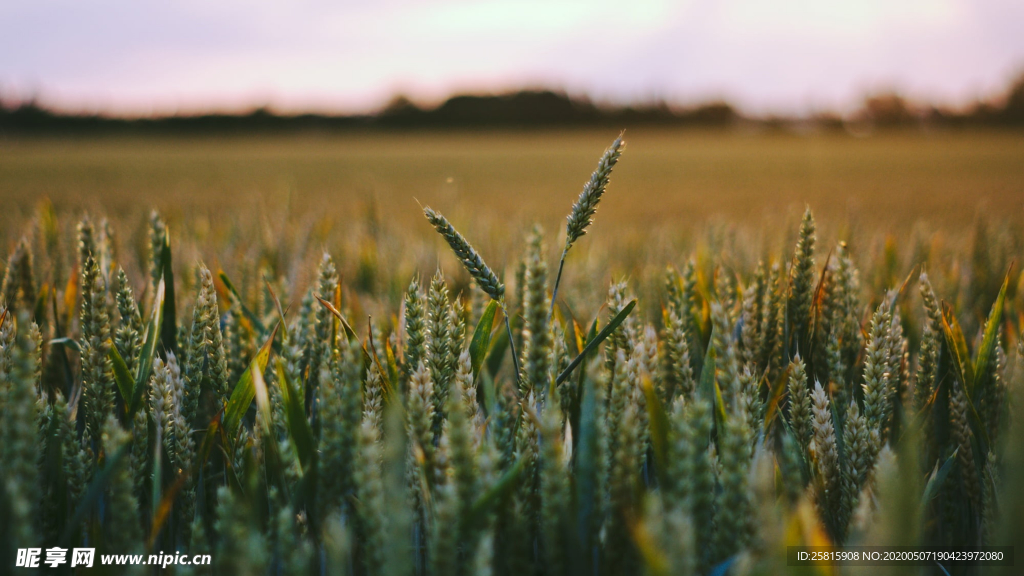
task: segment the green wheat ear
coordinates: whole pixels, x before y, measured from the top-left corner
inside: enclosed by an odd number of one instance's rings
[[[424,208],[425,217],[437,231],[442,235],[453,251],[482,290],[495,300],[501,300],[504,295],[505,288],[494,273],[486,264],[482,258],[470,244],[450,223],[443,215],[428,206]]]
[[[623,139],[624,131],[602,155],[597,167],[584,187],[578,199],[573,205],[572,210],[567,219],[565,252],[569,249],[577,240],[585,234],[588,226],[592,223],[596,210],[609,182],[611,173],[620,156],[624,145]]]
[[[549,323],[552,315],[567,254],[572,245],[585,234],[588,226],[592,223],[594,214],[610,180],[610,174],[622,153],[624,130],[602,156],[597,167],[584,187],[567,218],[566,233],[566,241],[560,261],[553,289],[548,318]]]
[[[472,246],[449,222],[445,217],[428,206],[423,208],[425,216],[431,224],[444,238],[471,276],[485,293],[500,304],[504,315],[506,328],[510,341],[510,348],[517,381],[522,375],[507,311],[504,302],[505,287]]]

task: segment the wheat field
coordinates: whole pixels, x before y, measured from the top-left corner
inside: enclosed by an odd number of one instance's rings
[[[836,545],[1014,546],[1024,532],[1024,315],[1020,255],[1024,254],[1024,137],[1009,133],[908,133],[872,135],[668,132],[637,129],[619,138],[603,132],[545,133],[366,134],[238,139],[69,139],[0,142],[0,237],[5,240],[0,301],[0,566],[13,571],[19,548],[92,547],[99,554],[211,554],[212,566],[176,564],[163,570],[174,574],[537,575],[860,573],[1014,573],[1014,568],[965,566],[801,568],[787,565],[787,546]],[[154,566],[106,567],[108,573],[160,573]]]
[[[517,231],[538,221],[552,229],[564,216],[564,198],[579,187],[608,131],[573,131],[376,133],[337,135],[218,137],[137,137],[0,139],[0,199],[8,208],[33,209],[33,198],[44,195],[64,209],[101,208],[108,213],[144,213],[154,206],[169,214],[237,208],[256,199],[278,209],[286,202],[296,212],[313,210],[341,217],[355,205],[375,199],[404,225],[419,218],[413,197],[452,209],[472,203],[476,216],[508,224]],[[715,217],[757,224],[776,221],[781,207],[796,223],[806,203],[814,206],[819,218],[837,224],[851,218],[901,227],[922,220],[945,226],[969,226],[979,211],[1019,216],[1024,192],[1024,138],[1018,132],[902,132],[856,138],[843,134],[809,134],[673,131],[642,127],[629,130],[630,160],[618,169],[619,194],[608,198],[604,224],[609,234],[638,220],[690,225]]]

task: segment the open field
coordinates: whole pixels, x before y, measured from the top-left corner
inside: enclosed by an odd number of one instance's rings
[[[344,218],[354,207],[374,197],[390,219],[409,225],[420,216],[413,198],[446,209],[472,204],[473,217],[519,228],[536,220],[553,230],[591,169],[594,158],[614,133],[572,132],[479,133],[281,137],[270,136],[233,139],[128,139],[0,141],[0,201],[7,207],[31,208],[41,194],[67,209],[102,204],[107,212],[133,212],[150,203],[169,213],[193,209],[215,215],[257,202],[277,210],[290,195],[292,209]],[[715,217],[757,224],[787,215],[793,222],[808,203],[824,221],[835,223],[849,219],[899,228],[919,219],[953,230],[969,226],[980,211],[1013,219],[1024,217],[1024,135],[1017,133],[902,133],[856,138],[843,134],[806,135],[673,132],[639,129],[629,132],[629,161],[618,170],[601,219],[606,233],[660,225],[692,225]]]
[[[786,572],[789,545],[1024,546],[1024,274],[1024,137],[1008,134],[897,134],[869,137],[637,132],[622,151],[612,135],[582,132],[177,140],[45,140],[0,143],[0,276],[0,574],[33,549],[95,547],[98,558],[130,554],[213,559],[210,566],[174,566],[174,575],[617,576],[769,575]],[[921,574],[977,574],[942,561]]]
[[[253,233],[252,222],[265,222],[278,232],[311,227],[314,244],[342,252],[369,227],[402,241],[386,258],[395,266],[413,261],[425,275],[437,264],[438,245],[421,219],[419,203],[439,208],[491,255],[492,263],[503,268],[517,259],[523,233],[536,222],[555,235],[564,227],[563,217],[605,143],[615,136],[604,131],[561,132],[479,132],[281,136],[256,136],[249,138],[77,139],[0,142],[0,202],[9,209],[0,213],[0,233],[10,248],[23,231],[1,223],[29,215],[44,195],[66,216],[89,210],[140,223],[155,206],[186,239],[211,238],[185,251],[234,271],[240,255],[228,256],[221,251],[226,238]],[[611,274],[658,275],[665,263],[676,264],[701,241],[727,242],[751,263],[766,251],[777,253],[791,245],[801,212],[808,205],[816,212],[825,238],[847,240],[864,257],[881,253],[888,238],[899,239],[901,270],[909,270],[922,244],[968,240],[979,214],[999,224],[1024,222],[1024,134],[991,132],[957,133],[884,133],[861,139],[844,134],[791,134],[637,130],[628,132],[627,160],[617,170],[597,221],[600,234],[580,248],[582,254],[599,254],[588,273],[609,279]],[[393,299],[401,293],[398,280],[412,271],[394,268]],[[446,271],[458,268],[444,255]],[[340,259],[351,267],[358,255]],[[143,239],[137,236],[131,241],[138,250]],[[553,241],[550,258],[558,256]]]

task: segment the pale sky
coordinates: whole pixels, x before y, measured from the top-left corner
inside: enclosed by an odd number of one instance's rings
[[[682,104],[723,97],[754,113],[798,113],[823,109],[851,110],[867,92],[893,88],[909,96],[956,106],[997,92],[1024,70],[1024,0],[617,0],[332,0],[0,0],[0,98],[40,95],[45,103],[73,110],[141,114],[217,109],[234,110],[266,104],[285,111],[363,112],[377,109],[397,92],[428,104],[458,92],[492,92],[525,86],[558,88],[603,102],[662,98]]]

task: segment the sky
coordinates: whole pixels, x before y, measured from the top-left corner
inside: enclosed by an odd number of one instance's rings
[[[399,92],[427,106],[455,93],[487,93],[527,87],[550,87],[609,103],[659,100],[685,104],[724,98],[755,114],[798,114],[824,110],[850,111],[869,93],[895,89],[911,98],[956,107],[1000,93],[1024,68],[1024,0],[586,0],[163,0],[0,0],[0,99],[38,98],[46,105],[64,110],[139,115],[221,110],[233,111],[268,105],[279,111],[362,112],[377,110]]]

